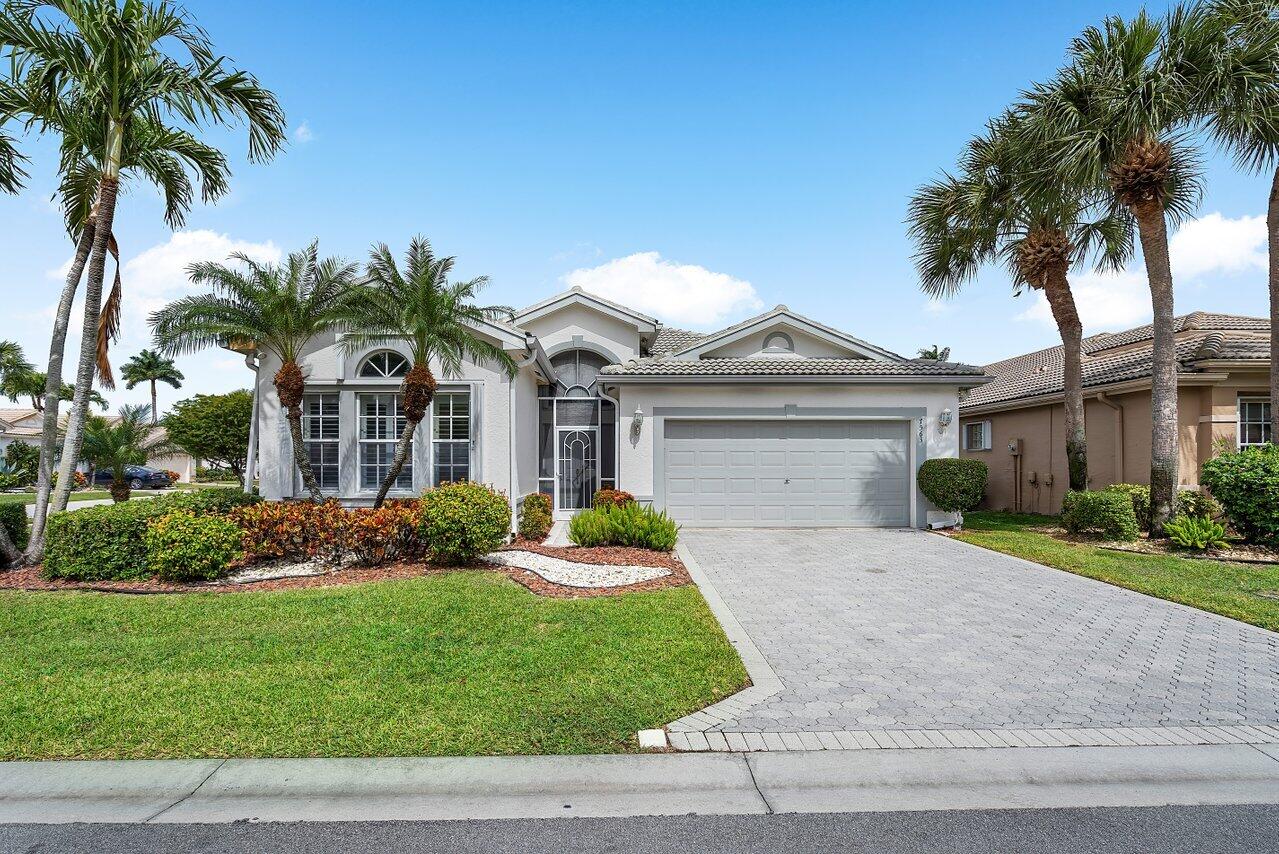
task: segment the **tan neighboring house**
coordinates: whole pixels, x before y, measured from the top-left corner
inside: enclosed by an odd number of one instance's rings
[[[16,441],[35,446],[39,445],[42,429],[43,414],[39,410],[29,408],[18,408],[0,409],[0,457],[11,443]],[[183,453],[154,457],[147,460],[147,465],[153,468],[179,472],[181,482],[190,482],[195,479],[197,463],[190,455]],[[110,420],[116,420],[119,416],[108,416]],[[164,427],[157,427],[158,430],[164,433]]]
[[[988,462],[990,475],[984,508],[1056,514],[1069,487],[1065,449],[1062,349],[1061,345],[984,366],[993,381],[970,391],[960,405],[960,455]],[[1180,482],[1183,488],[1198,489],[1200,464],[1214,455],[1214,444],[1225,442],[1237,447],[1270,441],[1269,358],[1269,321],[1264,318],[1197,312],[1175,318],[1179,379]],[[1118,482],[1149,483],[1151,439],[1150,405],[1152,333],[1149,325],[1121,332],[1097,334],[1084,339],[1083,376],[1090,490]]]

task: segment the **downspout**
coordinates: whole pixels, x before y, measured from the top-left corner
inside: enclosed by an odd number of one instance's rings
[[[254,371],[254,378],[252,398],[250,433],[245,465],[243,491],[247,493],[253,493],[253,484],[257,474],[258,439],[259,425],[259,394],[258,390],[259,374],[259,363],[256,353],[250,353],[245,356],[245,364]]]
[[[1115,477],[1115,482],[1119,483],[1126,482],[1124,468],[1124,415],[1122,406],[1113,401],[1104,390],[1097,393],[1097,401],[1113,410],[1115,443],[1114,455]]]
[[[516,532],[518,528],[518,483],[516,465],[516,411],[514,399],[514,388],[520,372],[526,367],[536,361],[536,352],[529,349],[528,355],[516,362],[516,374],[508,383],[508,468],[509,490],[511,509],[511,532]]]
[[[604,391],[605,387],[601,384],[599,394],[601,398],[612,403],[615,409],[615,420],[614,439],[615,443],[614,464],[614,476],[613,481],[615,490],[622,487],[620,476],[621,453],[620,455],[622,428],[620,400],[609,395]]]

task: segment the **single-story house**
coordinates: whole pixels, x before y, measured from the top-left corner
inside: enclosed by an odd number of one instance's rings
[[[40,444],[43,427],[43,413],[33,408],[0,409],[0,457],[11,442],[22,442],[36,447]],[[146,461],[149,467],[177,472],[183,482],[192,482],[195,478],[197,461],[188,454],[178,452],[173,454],[153,457]],[[156,428],[163,435],[165,431],[163,425]],[[119,418],[113,415],[107,418],[113,421]]]
[[[986,507],[1041,513],[1057,513],[1069,486],[1065,449],[1062,346],[1055,346],[984,366],[994,380],[967,393],[960,407],[961,456],[987,461],[990,469]],[[1196,312],[1175,318],[1179,381],[1179,469],[1182,488],[1198,489],[1200,465],[1224,445],[1239,447],[1270,442],[1270,323],[1266,318]],[[1090,489],[1099,489],[1116,482],[1149,483],[1151,437],[1152,328],[1148,325],[1120,332],[1097,334],[1084,339],[1082,362]]]
[[[709,335],[668,327],[655,318],[575,288],[518,311],[510,323],[487,323],[475,330],[510,353],[519,367],[513,380],[492,364],[465,363],[461,376],[446,377],[432,364],[440,385],[430,413],[416,433],[410,462],[400,474],[395,494],[412,495],[445,481],[468,479],[490,484],[516,499],[540,491],[550,496],[559,519],[589,506],[596,488],[621,488],[690,526],[920,526],[950,518],[928,505],[916,487],[916,469],[927,458],[958,456],[957,417],[960,393],[989,381],[977,367],[906,358],[781,307]],[[303,423],[309,457],[323,491],[352,505],[371,501],[386,471],[403,424],[398,390],[408,367],[407,349],[391,346],[345,355],[336,333],[316,340],[300,359],[307,385]],[[265,498],[282,499],[304,494],[292,456],[290,435],[272,384],[279,361],[246,345],[236,345],[256,370],[253,467]]]

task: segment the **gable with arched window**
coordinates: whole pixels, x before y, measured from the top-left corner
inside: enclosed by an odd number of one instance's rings
[[[374,379],[383,378],[400,378],[406,376],[410,368],[408,359],[399,353],[392,351],[378,351],[365,358],[357,370],[357,377]]]

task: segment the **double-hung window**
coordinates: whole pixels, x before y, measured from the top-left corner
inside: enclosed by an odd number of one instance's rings
[[[394,457],[397,443],[406,424],[401,405],[401,394],[386,392],[382,393],[361,393],[357,395],[358,407],[359,481],[361,490],[370,491],[377,490],[389,471]],[[393,488],[399,490],[411,491],[413,487],[412,461],[413,452],[411,447]]]
[[[1238,402],[1238,443],[1240,448],[1266,444],[1272,442],[1271,425],[1271,400],[1265,397],[1239,397]]]
[[[325,491],[337,491],[339,487],[339,398],[337,393],[310,393],[304,395],[301,422],[304,443],[313,473],[321,489]]]
[[[472,430],[471,399],[469,391],[439,392],[434,398],[432,413],[432,443],[433,485],[470,479],[470,454]]]

